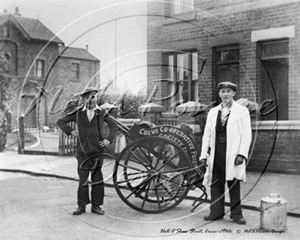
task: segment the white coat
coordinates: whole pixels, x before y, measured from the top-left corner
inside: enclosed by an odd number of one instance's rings
[[[243,155],[247,160],[252,137],[251,126],[251,122],[249,112],[247,108],[234,101],[233,102],[228,120],[226,134],[227,134],[226,151],[226,168],[225,172],[226,180],[227,181],[233,180],[235,178],[239,180],[246,181],[246,166],[245,161],[240,165],[235,165],[235,160],[238,154]],[[207,170],[204,176],[203,184],[207,185],[211,185],[214,162],[215,148],[216,127],[216,123],[218,112],[221,108],[221,104],[210,110],[207,117],[206,124],[202,141],[202,145],[200,159],[207,158],[207,163],[208,165]],[[207,154],[209,148],[211,149],[209,157]]]

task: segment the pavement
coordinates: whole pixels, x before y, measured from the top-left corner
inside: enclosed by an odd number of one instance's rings
[[[203,203],[194,213],[190,212],[193,198],[199,196],[198,190],[193,190],[189,192],[188,198],[181,203],[173,210],[158,214],[146,214],[135,211],[123,203],[112,186],[112,177],[114,161],[107,159],[104,164],[103,171],[106,186],[106,202],[104,207],[107,213],[104,217],[105,221],[99,220],[98,216],[92,216],[88,214],[76,218],[70,214],[76,206],[76,191],[78,179],[76,169],[77,165],[75,157],[32,155],[23,155],[10,150],[0,153],[0,188],[2,193],[0,197],[0,239],[118,239],[167,239],[199,239],[200,235],[205,239],[298,239],[298,231],[300,224],[300,176],[289,174],[247,172],[247,181],[241,184],[243,213],[247,221],[247,225],[238,225],[231,222],[227,213],[224,221],[207,222],[203,221],[203,216],[209,213],[209,203]],[[259,209],[262,197],[266,197],[271,193],[278,193],[283,198],[287,200],[287,212],[286,231],[276,230],[261,230],[261,213]],[[229,202],[228,195],[225,202]]]

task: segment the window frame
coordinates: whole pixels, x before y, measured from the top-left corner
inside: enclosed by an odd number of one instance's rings
[[[78,62],[72,62],[71,65],[71,74],[72,72],[71,80],[76,80],[76,81],[80,80],[80,63]],[[73,67],[76,66],[76,69]]]
[[[195,0],[173,0],[171,7],[171,15],[177,15],[187,13],[195,10]],[[184,8],[179,10],[181,11],[175,12],[175,9],[176,5],[178,7]],[[191,4],[189,5],[184,3],[187,1],[191,1]],[[177,3],[179,4],[176,4]]]
[[[189,50],[170,52],[164,54],[166,60],[167,72],[165,75],[168,81],[167,85],[171,85],[171,88],[167,86],[167,95],[170,96],[167,100],[167,108],[173,112],[174,112],[175,108],[174,103],[175,105],[179,104],[189,101],[197,101],[199,96],[198,90],[199,74],[199,54],[197,49],[189,49]],[[187,78],[186,80],[184,78],[180,79],[178,70],[179,68],[184,69],[184,63],[183,66],[179,66],[178,61],[178,57],[181,55],[187,55]],[[184,87],[185,80],[188,85],[187,88],[187,98],[186,101],[181,94]],[[193,66],[193,59],[196,53],[197,64]],[[176,95],[172,97],[169,95],[175,92],[171,89],[175,89]],[[169,75],[170,65],[172,70],[171,78]],[[169,60],[171,56],[173,62],[171,64]],[[192,72],[197,72],[196,77]],[[195,69],[192,67],[196,66]],[[181,73],[184,74],[184,72]]]
[[[4,25],[3,30],[3,37],[8,38],[10,37],[9,28],[8,26]]]
[[[35,68],[35,77],[38,78],[44,78],[45,76],[45,60],[41,59],[37,59],[36,61]],[[41,63],[41,66],[39,66],[39,63]],[[38,74],[41,73],[40,75]]]
[[[217,46],[212,48],[212,57],[213,61],[212,68],[212,73],[214,81],[214,89],[218,89],[217,88],[217,84],[222,81],[220,81],[218,72],[218,68],[221,66],[231,66],[238,65],[237,75],[238,77],[236,81],[234,83],[238,86],[239,86],[240,76],[239,72],[240,72],[239,68],[240,54],[240,48],[239,44],[234,43],[226,45],[222,46]],[[218,54],[222,52],[227,52],[234,51],[237,50],[238,52],[238,56],[234,55],[233,59],[229,60],[220,61],[219,59],[219,55]],[[214,97],[218,104],[222,101],[219,97],[217,90],[215,90],[214,95]],[[235,96],[235,100],[239,98],[239,92],[237,92]]]
[[[284,99],[280,99],[278,96],[280,93],[284,93],[284,87],[280,88],[279,92],[275,92],[277,100],[278,105],[284,104],[287,108],[286,113],[282,115],[279,111],[278,114],[278,118],[270,116],[260,117],[260,120],[265,121],[275,120],[278,121],[284,121],[289,120],[289,82],[289,38],[283,38],[281,39],[263,40],[257,42],[258,62],[258,68],[259,90],[259,98],[260,102],[264,102],[264,95],[268,95],[267,90],[267,84],[263,80],[263,73],[266,66],[268,62],[283,63],[283,66],[287,61],[287,67],[286,76],[287,78],[285,83],[282,85],[286,87],[286,93]],[[286,43],[288,52],[284,54],[280,54],[269,56],[264,55],[264,51],[263,47],[269,45],[278,43],[282,43],[282,42]],[[267,71],[268,78],[273,74]],[[275,103],[269,107],[270,109],[274,107]],[[279,110],[276,108],[275,112]],[[276,91],[276,86],[274,90]]]

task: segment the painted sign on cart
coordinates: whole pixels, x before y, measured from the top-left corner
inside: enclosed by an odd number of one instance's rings
[[[137,124],[131,128],[129,132],[130,138],[135,139],[150,136],[156,136],[168,139],[177,144],[182,150],[186,152],[188,156],[192,163],[192,165],[195,171],[199,176],[196,178],[203,178],[204,173],[201,167],[203,167],[204,163],[199,161],[199,152],[196,144],[192,137],[189,135],[192,131],[187,125],[183,124],[178,127],[167,125],[158,126],[151,128],[145,128]]]

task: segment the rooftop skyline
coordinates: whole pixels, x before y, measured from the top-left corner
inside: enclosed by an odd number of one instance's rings
[[[117,89],[123,89],[125,92],[124,86],[136,92],[146,84],[147,79],[147,63],[146,54],[147,50],[146,41],[146,35],[147,31],[146,26],[146,1],[141,0],[135,1],[109,0],[77,0],[73,1],[63,0],[46,0],[42,1],[32,0],[3,0],[0,11],[14,14],[17,7],[21,16],[27,18],[37,19],[59,38],[64,42],[66,47],[74,47],[87,49],[89,52],[100,60],[100,76],[101,86],[105,85],[110,81],[116,77],[116,85],[112,85]]]

